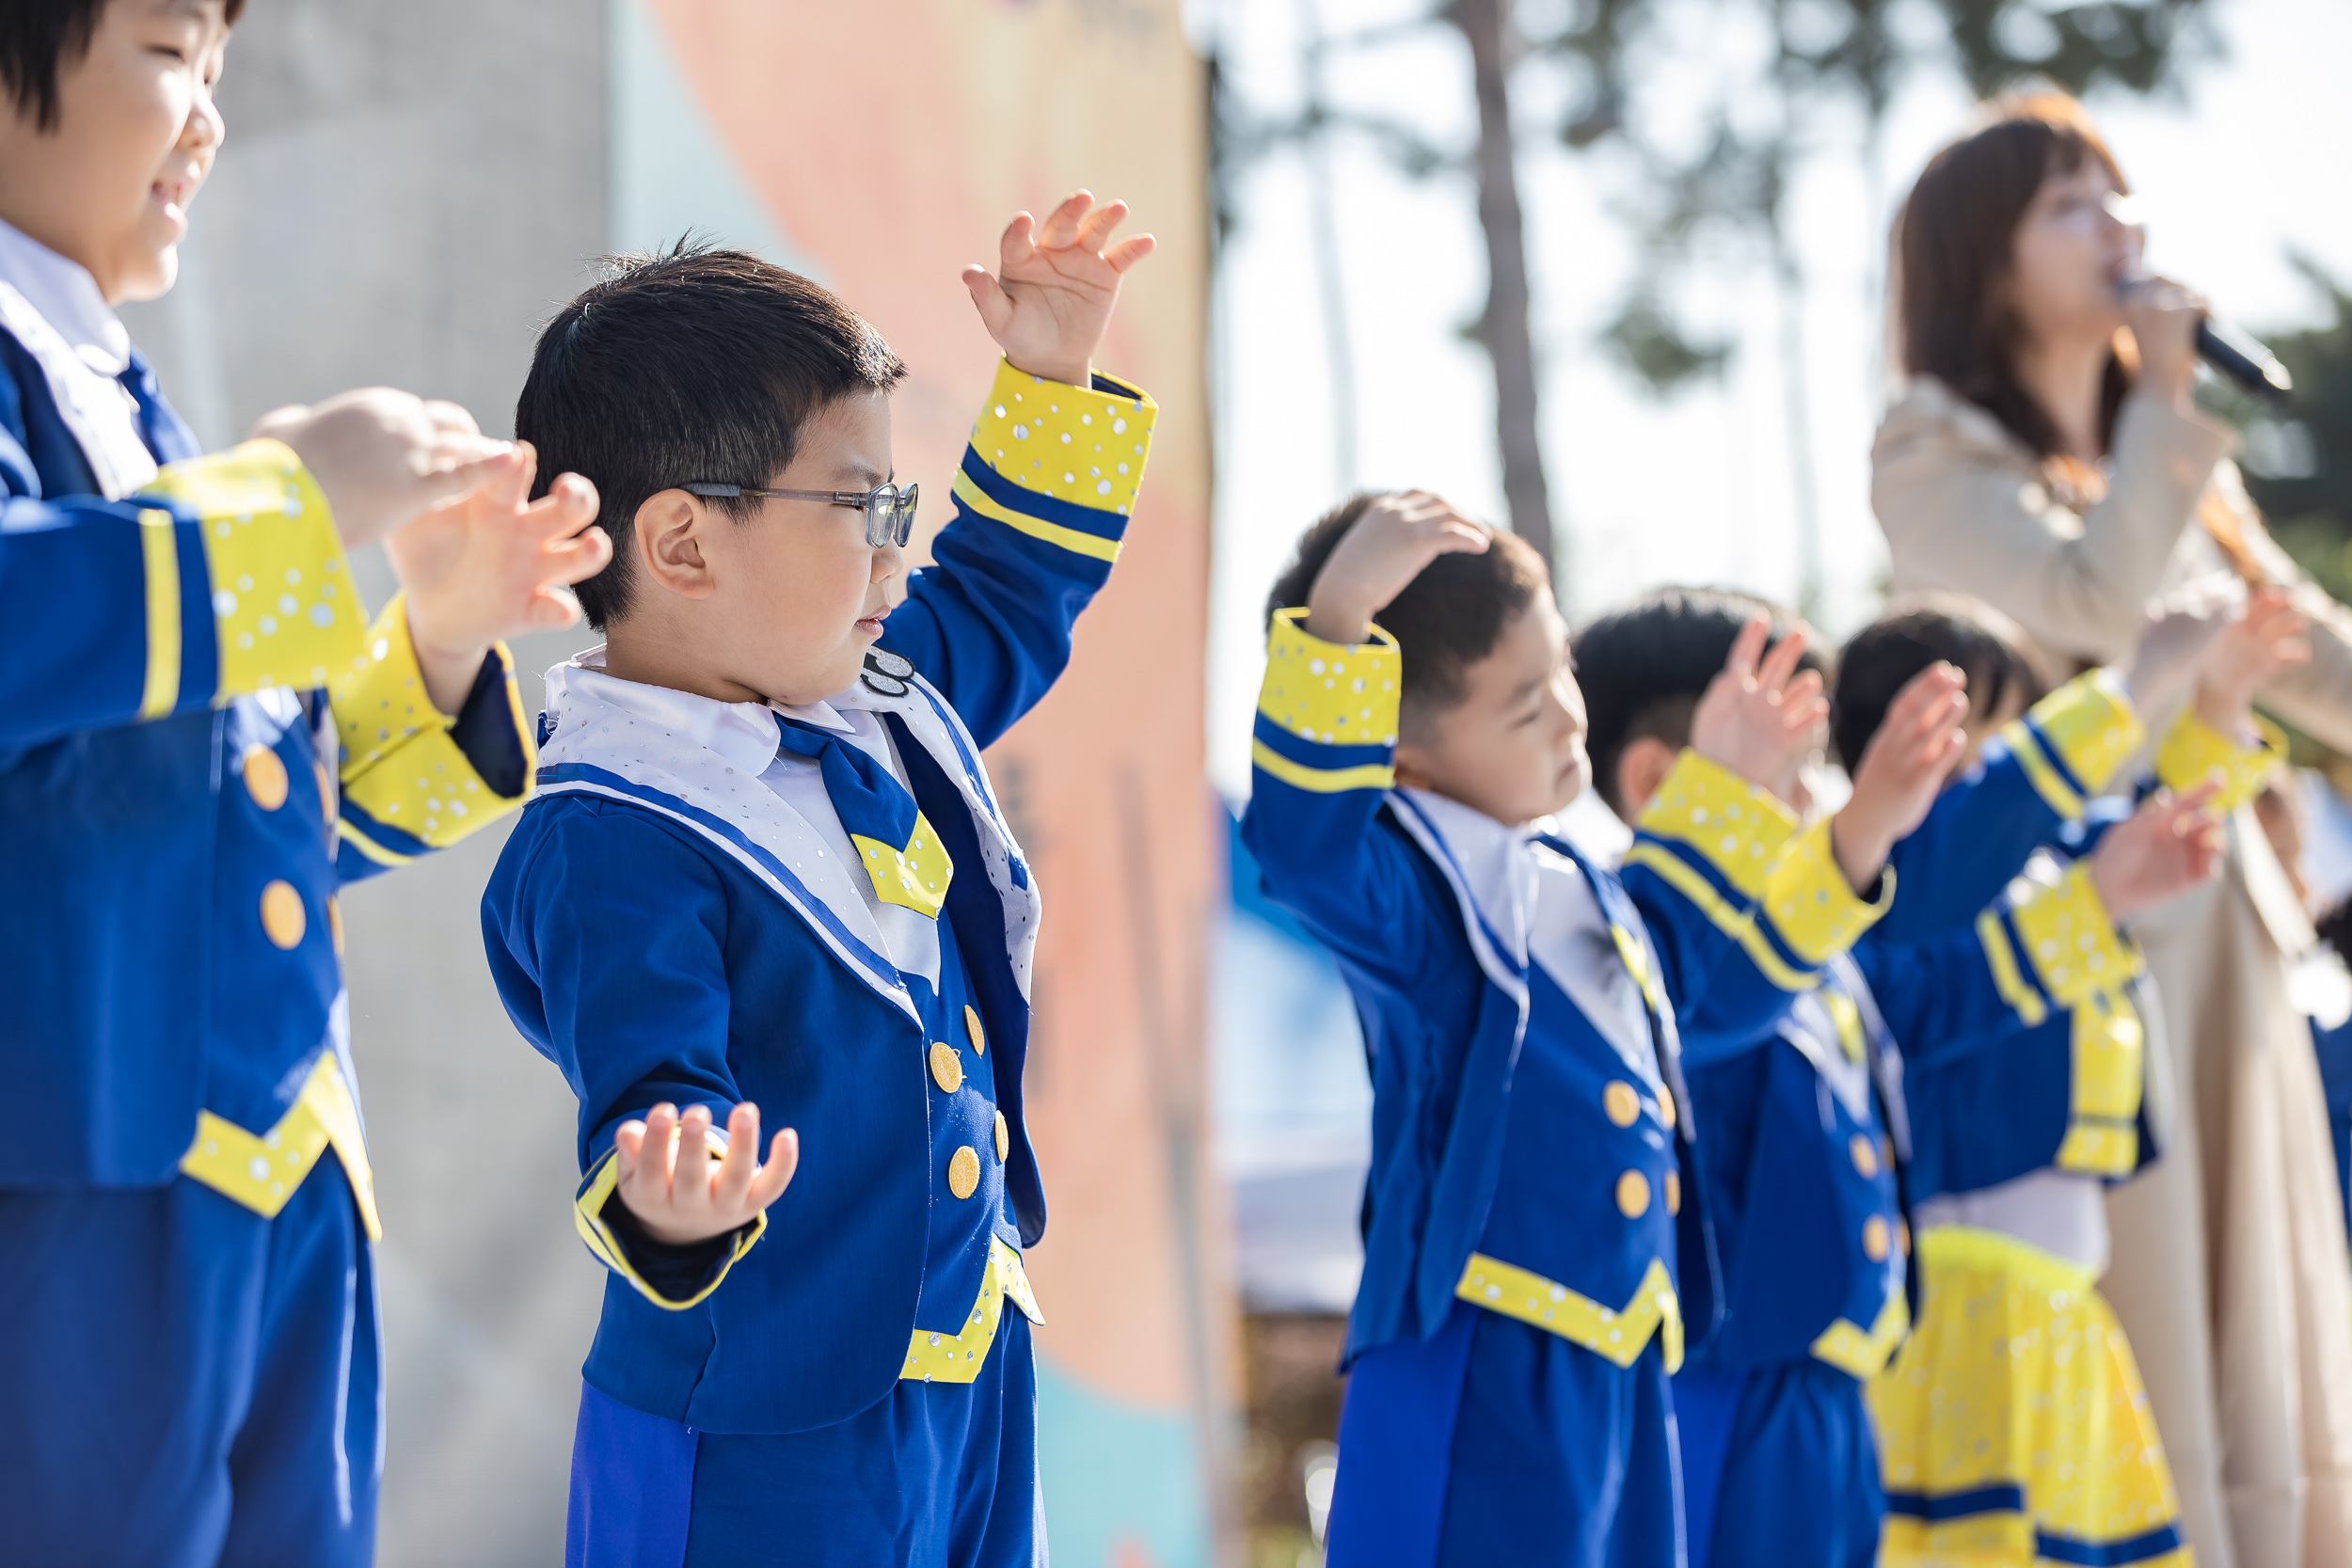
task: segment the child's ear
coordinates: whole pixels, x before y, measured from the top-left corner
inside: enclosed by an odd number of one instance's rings
[[[691,599],[708,597],[716,589],[715,576],[702,547],[702,536],[720,520],[703,499],[677,487],[658,492],[641,504],[633,519],[632,538],[638,566],[663,588]]]
[[[1629,742],[1620,754],[1615,768],[1615,802],[1618,815],[1630,825],[1640,817],[1674,766],[1679,751],[1660,737],[1645,736]]]

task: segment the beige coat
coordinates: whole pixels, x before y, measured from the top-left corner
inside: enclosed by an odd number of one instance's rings
[[[2250,812],[2238,813],[2223,879],[2136,924],[2162,1003],[2167,1044],[2150,1102],[2173,1106],[2161,1162],[2109,1197],[2114,1259],[2105,1287],[2137,1353],[2181,1495],[2185,1525],[2203,1568],[2352,1567],[2352,1277],[2322,1093],[2305,1023],[2287,999],[2287,965],[2312,935]],[[2229,566],[2195,515],[2209,486],[2233,507],[2247,539],[2275,580],[2294,584],[2312,625],[2313,660],[2263,693],[2263,704],[2330,745],[2352,752],[2352,615],[2307,580],[2267,536],[2241,487],[2223,426],[2132,396],[2119,419],[2105,499],[2080,515],[2058,505],[2037,481],[2034,456],[1989,414],[1931,379],[1914,382],[1883,420],[1873,450],[1873,505],[1890,548],[1893,588],[1965,591],[2005,610],[2055,655],[2089,663],[2119,661],[2130,652],[2151,596]]]

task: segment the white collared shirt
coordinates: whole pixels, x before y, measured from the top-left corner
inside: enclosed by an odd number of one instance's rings
[[[119,378],[129,365],[131,345],[127,332],[87,269],[0,220],[0,328],[15,338],[40,366],[56,410],[81,448],[103,494],[114,500],[128,495],[154,479],[158,468],[141,435],[136,403]]]

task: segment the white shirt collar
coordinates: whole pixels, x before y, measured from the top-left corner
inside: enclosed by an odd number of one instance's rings
[[[93,371],[109,377],[119,376],[128,366],[131,344],[127,329],[107,304],[90,272],[0,219],[0,279],[13,286]]]
[[[745,773],[758,777],[775,759],[779,745],[777,714],[848,736],[855,736],[855,727],[838,709],[850,694],[805,705],[730,703],[675,689],[635,682],[610,675],[605,670],[606,649],[599,645],[546,673],[551,699],[574,689],[593,702],[608,705],[640,721],[658,723],[689,744],[712,752]],[[565,703],[552,703],[560,717]]]

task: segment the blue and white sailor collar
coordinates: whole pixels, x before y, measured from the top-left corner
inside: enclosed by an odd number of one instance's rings
[[[867,655],[867,679],[824,702],[793,707],[723,701],[611,676],[598,647],[549,670],[537,784],[542,797],[582,792],[628,801],[687,826],[777,895],[854,974],[919,1022],[920,1017],[862,888],[863,870],[826,847],[828,835],[760,777],[777,758],[780,714],[853,736],[856,727],[843,714],[860,710],[894,716],[962,794],[981,852],[980,867],[958,866],[957,875],[985,875],[1002,906],[1009,958],[1025,1000],[1028,994],[1040,908],[1034,882],[977,759],[977,748],[946,702],[904,661],[876,649]]]
[[[130,365],[131,339],[87,269],[5,222],[0,220],[0,328],[14,338],[40,367],[54,404],[87,460],[102,491],[109,499],[119,499],[151,482],[159,471],[140,432],[137,404],[119,378]]]
[[[1390,795],[1399,819],[1438,863],[1464,904],[1465,924],[1483,968],[1526,1008],[1524,972],[1530,962],[1540,966],[1631,1070],[1656,1090],[1661,1083],[1650,1016],[1637,977],[1629,969],[1617,933],[1581,866],[1541,841],[1541,825],[1510,826],[1451,799],[1416,787],[1401,787]],[[1653,968],[1658,961],[1641,931],[1625,933]]]

